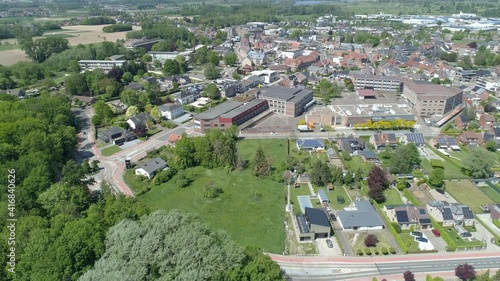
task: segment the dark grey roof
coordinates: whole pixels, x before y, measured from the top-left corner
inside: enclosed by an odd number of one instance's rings
[[[303,233],[307,233],[309,232],[309,228],[306,221],[305,216],[302,214],[300,214],[296,216],[296,217],[300,232]]]
[[[467,206],[461,206],[464,217],[464,219],[474,219],[474,216],[472,210]]]
[[[147,120],[152,120],[152,117],[146,112],[142,112],[130,118],[130,119],[134,124],[138,125],[145,124]]]
[[[405,210],[399,210],[395,212],[397,213],[396,214],[397,222],[400,223],[409,223],[410,221],[408,216],[408,212]]]
[[[161,111],[172,111],[182,107],[181,105],[173,104],[165,104],[160,106],[157,108]]]
[[[312,91],[307,89],[291,88],[281,86],[277,86],[273,85],[264,89],[262,89],[262,96],[286,101],[290,100],[296,96],[302,97],[303,96],[311,93]]]
[[[162,159],[158,157],[156,158],[154,158],[146,162],[139,165],[136,169],[142,168],[145,171],[150,174],[153,173],[158,170],[161,169],[165,168],[167,166],[165,161]]]
[[[362,156],[366,159],[378,159],[378,158],[375,153],[369,150],[365,150],[361,152]]]
[[[318,192],[318,197],[321,202],[329,202],[329,200],[326,193],[323,189],[319,189]]]
[[[425,139],[422,133],[414,133],[410,134],[406,134],[408,142],[412,142],[416,144],[417,145],[421,145],[425,144]]]
[[[107,130],[103,132],[100,133],[102,134],[111,136],[117,134],[122,134],[126,132],[126,130],[122,128],[114,127],[112,127]]]
[[[297,139],[296,141],[297,145],[301,148],[307,148],[311,149],[313,148],[324,147],[325,145],[323,140],[319,139]]]
[[[330,224],[324,210],[322,209],[312,208],[306,207],[305,210],[305,215],[309,222],[312,224],[318,225],[326,227],[330,227]]]
[[[365,227],[369,227],[382,226],[384,225],[382,221],[371,204],[365,200],[360,201],[355,201],[354,203],[356,210],[340,211],[338,213],[338,217],[342,224],[344,228]]]
[[[327,150],[327,154],[329,158],[337,157],[338,156],[336,151],[332,148],[330,148]]]
[[[201,120],[203,119],[206,120],[212,120],[242,105],[243,103],[230,100],[218,105],[217,106],[199,114],[193,117],[196,119]]]
[[[446,220],[453,220],[453,215],[450,207],[448,206],[447,206],[442,209],[442,211],[443,219]]]
[[[421,218],[423,219],[419,219],[419,223],[422,224],[431,224],[431,222],[430,218]]]
[[[244,112],[253,107],[262,103],[267,103],[267,101],[266,100],[254,99],[232,110],[221,115],[221,117],[226,118],[233,118]]]

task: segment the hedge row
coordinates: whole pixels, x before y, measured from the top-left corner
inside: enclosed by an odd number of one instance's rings
[[[455,166],[460,170],[464,169],[463,168],[462,166],[455,162],[450,159],[450,157],[448,157],[443,154],[430,145],[428,145],[428,146],[434,153],[438,155],[446,161]]]
[[[435,159],[431,159],[430,163],[433,168],[444,168],[444,164],[442,160]]]
[[[432,224],[433,228],[439,231],[441,235],[441,238],[447,243],[447,247],[446,250],[449,251],[456,251],[457,247],[457,246],[454,240],[449,234],[442,226],[441,224],[440,224],[431,217],[430,217]]]

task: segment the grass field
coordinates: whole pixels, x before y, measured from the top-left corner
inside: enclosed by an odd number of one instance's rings
[[[345,161],[346,164],[348,169],[352,172],[356,172],[360,167],[364,174],[363,175],[364,177],[368,176],[369,170],[370,172],[371,166],[372,164],[365,162],[364,162],[360,156],[353,156],[350,161]]]
[[[255,152],[261,146],[272,161],[274,166],[278,165],[282,161],[284,161],[286,153],[286,147],[287,139],[279,139],[253,140],[247,139],[249,140],[242,140],[237,143],[238,149],[241,156],[245,159],[251,162],[254,158]],[[291,142],[291,147],[293,144]]]
[[[233,239],[243,246],[248,245],[259,246],[265,251],[276,253],[282,253],[284,249],[284,207],[285,189],[283,185],[269,179],[260,179],[253,176],[249,170],[240,172],[234,171],[229,174],[220,169],[207,170],[201,167],[187,169],[186,173],[195,174],[193,183],[185,188],[180,188],[175,185],[175,178],[167,183],[151,188],[153,189],[142,196],[138,199],[154,210],[159,209],[171,210],[176,209],[185,212],[193,213],[201,217],[211,226],[216,229],[225,231],[230,234]],[[218,199],[208,199],[203,196],[205,186],[212,181],[224,191]]]
[[[399,235],[404,243],[407,247],[408,253],[416,253],[420,251],[419,244],[419,242],[415,241],[415,237],[411,236],[409,232],[403,232],[399,234]]]
[[[488,185],[484,187],[476,187],[488,197],[495,202],[500,202],[500,193],[498,192],[492,187]]]
[[[101,154],[104,156],[110,156],[122,150],[119,146],[113,145],[108,147],[107,147],[101,150]]]
[[[351,203],[350,197],[348,195],[345,189],[340,185],[336,186],[335,186],[334,190],[326,191],[326,193],[330,201],[330,205],[334,207],[337,210],[341,210],[350,205]],[[337,200],[337,196],[342,196],[345,200],[346,201],[342,204],[338,203]]]
[[[467,205],[471,208],[474,213],[483,213],[481,207],[493,202],[490,198],[489,198],[476,187],[475,187],[473,183],[468,180],[463,180],[459,181],[445,181],[445,188],[448,193],[452,196],[459,202]]]
[[[11,50],[16,49],[20,49],[20,46],[16,44],[1,44],[0,47],[0,51]]]
[[[469,177],[465,175],[464,175],[459,168],[447,161],[443,161],[445,175],[445,179],[451,180],[452,179],[465,179]],[[430,174],[432,171],[432,167],[428,159],[422,159],[421,166],[427,170]]]
[[[453,240],[454,240],[457,246],[457,247],[461,248],[468,247],[478,247],[482,246],[482,241],[479,241],[474,239],[470,241],[467,241],[463,240],[454,228],[445,228],[445,229]]]
[[[389,188],[384,191],[384,194],[386,198],[385,205],[398,205],[403,204],[403,201],[402,201],[398,191],[396,188]]]
[[[346,234],[346,235],[351,243],[353,252],[356,254],[358,250],[362,250],[364,252],[366,249],[370,249],[373,254],[376,250],[380,253],[381,253],[383,248],[387,249],[388,250],[388,252],[391,247],[391,246],[387,239],[383,234],[382,232],[376,233],[372,233],[376,235],[379,241],[376,247],[372,247],[370,248],[366,247],[364,242],[367,235],[371,234],[366,232],[362,232],[358,233],[359,232],[356,233],[352,233]],[[355,235],[352,237],[348,237],[352,235]]]

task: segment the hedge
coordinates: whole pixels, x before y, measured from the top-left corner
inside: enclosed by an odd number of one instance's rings
[[[404,254],[408,254],[408,250],[405,244],[391,223],[391,222],[384,212],[382,211],[381,210],[380,206],[375,202],[372,203],[378,208],[378,210],[385,222],[389,231],[394,238],[397,243],[400,247]]]
[[[500,220],[497,219],[492,222],[500,229]]]
[[[431,217],[430,217],[432,224],[433,228],[439,231],[441,235],[441,238],[445,241],[447,245],[446,250],[449,251],[456,251],[457,247],[456,243],[455,242],[445,229],[443,228],[441,224],[440,224]]]
[[[444,164],[442,160],[435,159],[431,159],[430,163],[433,168],[444,168]]]

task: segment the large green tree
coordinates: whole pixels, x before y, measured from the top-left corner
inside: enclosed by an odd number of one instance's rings
[[[405,145],[399,146],[391,155],[389,168],[392,173],[401,174],[406,174],[412,172],[412,166],[415,165],[420,164],[421,161],[418,149],[415,144],[411,143]]]
[[[313,164],[312,169],[310,175],[312,183],[318,186],[325,186],[329,183],[331,183],[333,178],[329,167],[326,163],[319,161],[317,161]]]
[[[210,62],[205,65],[204,71],[204,75],[207,79],[211,79],[212,80],[216,79],[220,76],[221,72],[221,69],[214,64]]]
[[[220,99],[220,92],[216,84],[212,83],[209,83],[203,90],[203,95],[211,99],[212,100],[216,100]]]
[[[70,95],[81,95],[88,91],[87,85],[84,74],[79,73],[75,73],[65,77],[65,85],[66,93]]]
[[[491,168],[492,168],[496,160],[496,156],[494,153],[490,152],[483,148],[473,148],[467,156],[462,159],[462,165],[465,170],[470,173],[472,177],[477,178],[485,178],[491,176],[492,172]]]
[[[260,147],[256,151],[252,165],[253,169],[253,173],[255,176],[262,177],[268,176],[271,174],[272,170],[271,162],[269,161],[269,157],[265,154],[264,150]]]
[[[49,58],[52,54],[59,53],[65,50],[69,49],[69,43],[67,39],[60,37],[53,36],[55,37],[48,37],[40,39],[34,40],[29,40],[22,44],[22,48],[26,53],[27,57],[37,62],[42,62]]]

